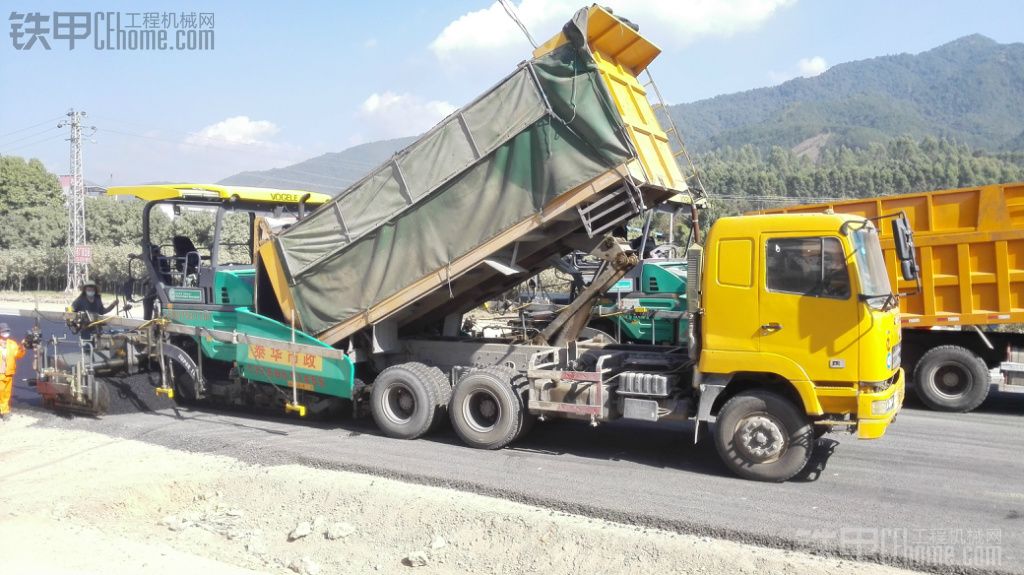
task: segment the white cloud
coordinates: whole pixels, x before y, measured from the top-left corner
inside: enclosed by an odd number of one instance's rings
[[[378,40],[373,37],[364,40],[363,47],[367,49],[372,49],[378,47]]]
[[[275,124],[266,120],[253,120],[246,116],[234,116],[207,126],[196,132],[190,134],[185,140],[185,144],[198,145],[218,144],[241,145],[269,145],[267,138],[276,134],[279,130]]]
[[[361,141],[417,135],[425,131],[456,110],[455,106],[445,101],[425,100],[407,93],[398,94],[390,91],[372,94],[361,104],[357,117],[361,128],[353,140]]]
[[[659,38],[659,45],[684,45],[703,37],[727,37],[740,32],[756,28],[781,8],[793,4],[797,0],[693,0],[685,2],[678,0],[609,0],[601,5],[608,5],[617,13],[639,24],[641,32]],[[487,8],[467,13],[448,24],[429,46],[432,51],[440,60],[456,62],[465,56],[478,57],[486,53],[515,52],[522,56],[529,47],[524,36],[499,3],[495,2]],[[538,42],[542,42],[556,33],[580,6],[579,0],[522,0],[514,5],[522,22]]]
[[[288,165],[307,158],[309,153],[300,146],[272,140],[281,129],[273,122],[268,120],[255,120],[247,116],[240,115],[226,118],[190,133],[180,141],[175,152],[168,154],[167,158],[178,156],[176,171],[181,169],[181,165],[188,165],[188,172],[201,176],[192,179],[214,181],[241,171],[266,169]],[[301,182],[296,182],[296,187],[301,188]]]
[[[803,58],[799,60],[798,67],[800,75],[804,77],[811,77],[819,75],[827,70],[829,67],[825,59],[820,56],[816,56],[811,58]]]
[[[774,85],[783,83],[798,77],[808,78],[820,75],[830,67],[827,62],[821,55],[808,58],[801,58],[796,65],[782,72],[772,70],[768,72],[768,76],[770,83]]]

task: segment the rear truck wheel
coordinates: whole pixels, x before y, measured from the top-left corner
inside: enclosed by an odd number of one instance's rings
[[[919,398],[930,408],[934,410],[956,412],[967,412],[976,408],[986,399],[991,386],[988,369],[983,360],[968,349],[953,345],[946,345],[931,349],[921,357],[914,370],[914,387]]]
[[[413,362],[391,366],[385,369],[378,375],[371,387],[371,413],[378,428],[390,437],[405,439],[414,439],[420,437],[432,429],[439,412],[439,399],[441,395],[434,372],[425,365]]]
[[[509,368],[493,366],[468,372],[455,386],[449,408],[449,415],[453,428],[465,444],[479,449],[500,449],[515,440],[530,427],[532,417],[527,410],[525,395],[526,378]]]
[[[721,458],[734,473],[743,478],[760,481],[781,482],[791,478],[803,469],[809,460],[816,442],[813,426],[801,409],[790,400],[778,394],[762,390],[754,390],[741,393],[728,400],[718,413],[714,435],[715,444]]]

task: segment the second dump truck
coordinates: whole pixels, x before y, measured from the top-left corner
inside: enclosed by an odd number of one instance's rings
[[[447,418],[467,446],[498,449],[524,435],[536,419],[569,418],[596,424],[619,419],[659,422],[686,420],[714,424],[714,442],[728,468],[744,478],[784,481],[803,469],[821,432],[845,429],[864,439],[880,438],[901,408],[905,378],[899,364],[901,331],[875,225],[857,216],[825,214],[721,218],[688,252],[687,345],[622,345],[578,337],[590,318],[593,303],[639,262],[636,253],[609,231],[669,198],[699,195],[687,185],[639,78],[659,51],[629,23],[596,6],[584,9],[503,82],[438,125],[383,166],[332,199],[296,192],[183,184],[113,188],[107,193],[132,195],[145,200],[141,265],[158,315],[153,321],[111,320],[103,325],[122,327],[94,337],[76,361],[43,358],[38,362],[51,404],[88,404],[99,372],[159,370],[163,379],[158,391],[186,401],[277,406],[301,415],[351,406],[370,412],[382,432],[395,438],[419,438]],[[463,315],[575,250],[589,251],[604,262],[590,286],[539,332],[526,330],[514,337],[485,339],[466,324]],[[175,221],[207,212],[213,230],[206,242],[178,235]]]
[[[998,387],[1004,392],[1024,393],[1024,337],[1019,328],[1024,322],[1024,183],[1008,183],[780,208],[762,213],[820,213],[830,209],[869,218],[905,213],[912,231],[921,267],[920,283],[898,282],[900,289],[910,294],[900,300],[903,341],[902,363],[918,396],[929,408],[946,411],[972,411],[986,399],[992,386],[990,370],[1001,370],[1003,377]],[[894,239],[883,227],[882,246],[890,281],[897,286],[899,275]]]

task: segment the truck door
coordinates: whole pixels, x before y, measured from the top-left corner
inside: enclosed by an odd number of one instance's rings
[[[759,297],[759,338],[761,353],[781,355],[800,365],[812,381],[823,383],[834,381],[848,382],[857,380],[858,338],[858,307],[851,284],[846,252],[839,237],[773,234],[762,236],[760,292]]]

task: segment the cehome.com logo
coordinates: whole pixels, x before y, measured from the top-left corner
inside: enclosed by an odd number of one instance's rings
[[[85,12],[55,11],[51,13],[11,11],[9,15],[11,46],[18,51],[43,50],[64,47],[68,50],[85,47],[106,51],[194,51],[213,50],[215,45],[215,18],[213,12]]]

